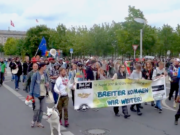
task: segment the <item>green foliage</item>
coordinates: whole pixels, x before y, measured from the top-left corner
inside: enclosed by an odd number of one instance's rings
[[[15,55],[17,51],[16,46],[16,42],[18,41],[14,38],[8,38],[4,46],[4,51],[6,55]]]
[[[0,44],[0,52],[4,52],[4,49],[3,44]]]
[[[45,37],[47,44],[48,49],[52,49],[51,48],[63,50],[63,55],[66,56],[70,55],[69,51],[70,47],[74,49],[74,55],[79,56],[95,55],[102,56],[114,56],[112,55],[118,56],[120,55],[133,56],[133,52],[132,45],[137,44],[135,45],[140,45],[140,29],[143,29],[143,55],[150,55],[165,56],[167,51],[167,50],[171,50],[172,54],[171,55],[177,56],[180,51],[180,24],[174,30],[170,25],[165,25],[161,28],[153,27],[149,25],[145,25],[135,22],[133,18],[141,18],[146,19],[142,11],[132,6],[129,6],[129,13],[124,22],[114,22],[113,20],[111,24],[106,23],[98,24],[100,25],[95,24],[90,28],[83,26],[67,28],[64,24],[59,24],[56,29],[51,29],[44,25],[40,25],[29,29],[27,32],[25,39],[18,39],[18,40],[10,38],[5,45],[4,48],[5,53],[11,55],[23,55],[28,54],[33,57],[41,41],[42,37]],[[138,58],[139,52],[139,47],[136,53]]]

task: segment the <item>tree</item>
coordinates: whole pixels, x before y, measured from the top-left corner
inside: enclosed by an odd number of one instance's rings
[[[4,46],[4,51],[6,55],[15,55],[17,51],[16,46],[17,40],[14,38],[8,38]]]
[[[0,44],[0,52],[4,52],[4,49],[3,44]]]
[[[36,51],[38,48],[42,38],[43,37],[45,38],[47,43],[47,47],[49,47],[49,38],[50,36],[47,31],[51,30],[48,28],[46,27],[48,26],[42,25],[38,25],[40,26],[33,27],[28,30],[26,36],[24,43],[25,48],[26,46],[27,53],[31,56],[35,55]]]

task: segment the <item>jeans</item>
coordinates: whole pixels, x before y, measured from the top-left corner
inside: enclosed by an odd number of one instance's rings
[[[19,88],[19,84],[20,76],[19,75],[15,75],[15,89],[18,89]]]
[[[23,75],[23,84],[26,80],[27,75]]]
[[[161,100],[157,100],[156,103],[156,107],[159,107],[157,108],[162,109],[161,102]]]
[[[46,102],[45,97],[41,96],[43,97],[36,98],[35,96],[35,101],[34,112],[33,121],[35,122],[39,122],[40,123],[42,119],[43,113],[44,112],[46,111]]]
[[[58,95],[54,90],[55,83],[51,83],[51,89],[53,96],[54,100],[54,104],[57,104],[58,96]]]
[[[15,79],[15,75],[13,73],[12,76],[11,80],[14,80]]]

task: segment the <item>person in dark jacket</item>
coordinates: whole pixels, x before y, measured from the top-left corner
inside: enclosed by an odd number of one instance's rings
[[[16,59],[12,58],[9,64],[9,67],[12,73],[13,62],[14,64],[15,60]],[[12,74],[12,76],[11,80],[12,82],[15,78],[14,74]]]
[[[97,61],[93,60],[91,61],[90,62],[86,69],[87,79],[88,81],[92,80],[96,80],[96,75],[94,75],[93,70],[94,69],[96,68],[94,67],[96,62]]]
[[[170,101],[172,97],[175,90],[175,101],[178,95],[179,83],[179,79],[177,78],[179,65],[179,59],[174,59],[174,61],[172,65],[171,64],[168,70],[168,73],[170,81],[170,88],[169,99]],[[174,107],[176,107],[176,103],[174,101]]]
[[[18,92],[19,88],[19,83],[20,77],[22,74],[22,66],[19,58],[17,56],[15,60],[15,61],[12,65],[12,69],[15,70],[13,69],[18,69],[17,73],[13,75],[15,75],[15,90],[17,90]]]
[[[23,83],[25,83],[27,76],[27,75],[32,69],[32,65],[30,61],[29,62],[29,58],[27,55],[25,58],[25,62],[23,64],[23,72],[22,70],[23,74]]]
[[[117,79],[126,79],[125,65],[121,64],[123,65],[120,65],[119,70],[117,73],[115,73],[112,79],[112,80]],[[127,118],[131,116],[128,114],[128,110],[127,106],[122,106],[122,113],[124,114],[124,118]],[[118,107],[114,107],[114,110],[115,116],[120,117],[119,111],[119,107],[117,106]]]

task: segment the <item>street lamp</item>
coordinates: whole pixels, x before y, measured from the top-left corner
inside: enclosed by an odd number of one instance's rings
[[[140,59],[142,59],[142,37],[143,29],[140,29]],[[148,23],[147,22],[145,19],[139,18],[134,18],[135,21],[139,23],[144,24],[144,26]],[[145,27],[143,27],[143,28],[144,28]]]

